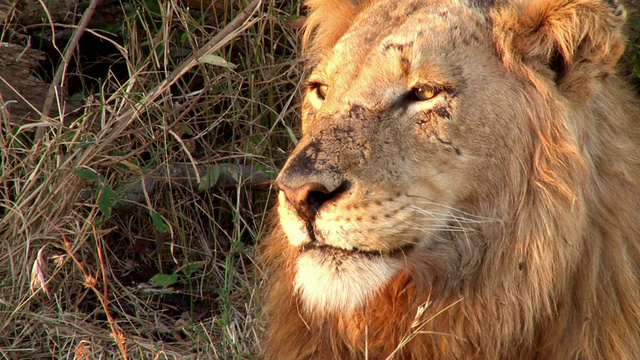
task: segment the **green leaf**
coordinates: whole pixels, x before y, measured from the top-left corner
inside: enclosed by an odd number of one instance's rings
[[[156,274],[149,281],[152,286],[159,287],[165,287],[170,286],[174,284],[178,281],[178,274]]]
[[[186,124],[182,124],[181,123],[180,128],[185,134],[190,135],[194,135],[194,134],[190,126]]]
[[[178,37],[179,41],[179,43],[186,44],[188,41],[188,34],[185,32],[180,32]]]
[[[152,210],[151,213],[152,221],[155,228],[159,231],[165,233],[170,231],[170,227],[164,220],[160,214],[154,210]]]
[[[296,137],[291,128],[285,125],[284,126],[290,138],[294,145],[297,145],[298,143],[298,141]]]
[[[85,180],[90,181],[94,181],[98,180],[99,176],[98,175],[93,169],[89,168],[77,168],[75,169],[74,170],[74,174]]]
[[[244,247],[244,243],[241,241],[233,241],[231,244],[231,253],[241,252]]]
[[[220,176],[220,168],[216,165],[209,169],[207,173],[202,177],[200,182],[198,185],[198,190],[203,191],[207,190],[215,186]]]
[[[262,165],[263,164],[254,164],[253,166],[267,175],[269,179],[274,180],[277,176],[278,173],[276,169]]]
[[[200,63],[204,63],[213,65],[218,66],[227,67],[225,68],[233,69],[237,67],[237,65],[227,61],[223,58],[219,56],[210,54],[209,55],[205,55],[201,57],[198,59]]]
[[[226,173],[233,179],[237,182],[241,182],[243,178],[243,172],[240,170],[241,169],[233,164],[223,163],[222,163],[217,166],[219,166],[226,171]]]
[[[120,197],[106,184],[102,184],[100,187],[101,189],[99,197],[97,203],[99,209],[105,216],[109,217],[112,215],[111,211],[114,205],[120,201]]]
[[[261,135],[254,135],[249,137],[249,142],[253,144],[254,145],[258,145],[263,141],[264,137]]]
[[[145,0],[144,3],[149,11],[152,15],[159,16],[162,14],[162,10],[158,1],[159,0]]]
[[[200,264],[198,263],[190,263],[183,267],[181,271],[187,277],[189,277],[196,271],[200,268]]]

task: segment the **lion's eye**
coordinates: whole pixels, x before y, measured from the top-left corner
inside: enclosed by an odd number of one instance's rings
[[[433,98],[439,94],[441,92],[432,87],[424,86],[419,86],[412,89],[411,96],[414,100],[419,101],[429,100]]]
[[[320,84],[318,84],[315,88],[315,90],[319,98],[323,100],[326,98],[326,95],[328,91],[329,87],[328,85]]]

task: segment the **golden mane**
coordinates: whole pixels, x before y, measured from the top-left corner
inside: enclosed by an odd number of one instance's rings
[[[442,252],[425,259],[407,258],[401,269],[372,296],[352,312],[305,307],[295,284],[301,247],[292,246],[280,219],[274,218],[273,230],[259,245],[266,279],[264,311],[267,331],[264,347],[266,359],[354,359],[358,358],[457,359],[637,359],[640,353],[640,106],[636,95],[617,73],[616,66],[624,50],[624,9],[603,0],[557,0],[505,1],[486,7],[443,0],[425,6],[407,0],[406,9],[433,6],[433,12],[450,23],[458,13],[475,18],[496,52],[482,56],[497,56],[505,71],[522,87],[490,90],[512,98],[515,108],[504,110],[518,115],[519,137],[516,151],[496,145],[496,157],[515,160],[503,163],[500,174],[484,174],[488,179],[468,178],[479,189],[465,196],[459,210],[482,219],[497,219],[501,221],[476,221],[471,233],[441,231],[438,236],[451,243],[464,244],[450,253]],[[322,62],[347,33],[358,37],[359,26],[383,15],[383,9],[395,7],[391,0],[358,2],[310,0],[306,40]],[[306,144],[323,144],[327,123],[308,121],[303,139],[277,181],[283,189],[311,180],[290,180]],[[319,112],[306,102],[302,109],[307,119]],[[483,186],[499,178],[502,188]],[[280,196],[280,203],[293,199],[289,193]],[[454,257],[464,259],[463,264],[446,262]],[[326,101],[340,102],[327,96]],[[492,131],[503,131],[497,125]]]
[[[331,47],[346,31],[352,25],[352,21],[359,11],[359,6],[353,2],[349,1],[335,0],[309,0],[305,4],[309,11],[309,15],[305,22],[305,29],[302,41],[303,50],[310,51],[313,49],[326,49]],[[311,46],[311,38],[314,33],[313,46]]]

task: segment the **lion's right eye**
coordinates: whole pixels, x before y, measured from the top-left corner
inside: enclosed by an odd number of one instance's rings
[[[329,86],[324,84],[318,84],[315,88],[315,90],[319,98],[323,100],[326,98],[326,95],[328,91]]]
[[[329,85],[327,85],[321,82],[312,81],[308,81],[306,85],[308,92],[315,94],[316,97],[321,101],[325,99],[329,88]]]

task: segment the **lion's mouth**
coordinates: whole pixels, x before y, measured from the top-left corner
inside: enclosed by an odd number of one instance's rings
[[[316,240],[306,244],[301,247],[301,253],[315,250],[330,255],[339,255],[341,256],[346,255],[350,256],[359,255],[373,256],[380,255],[380,252],[369,251],[356,248],[347,249],[333,246],[322,243]]]
[[[332,258],[361,257],[371,258],[376,257],[405,257],[415,248],[416,244],[408,244],[398,248],[390,249],[384,251],[360,248],[356,246],[350,248],[346,248],[330,245],[323,239],[322,234],[317,231],[313,223],[307,220],[306,225],[307,231],[311,241],[301,246],[300,247],[300,254],[313,251],[316,251]]]
[[[315,240],[300,247],[300,253],[303,253],[313,251],[317,251],[332,257],[365,257],[369,258],[376,257],[402,257],[406,256],[415,248],[415,244],[411,244],[387,251],[383,251],[363,249],[355,247],[348,249],[333,246],[322,243],[316,240]]]

